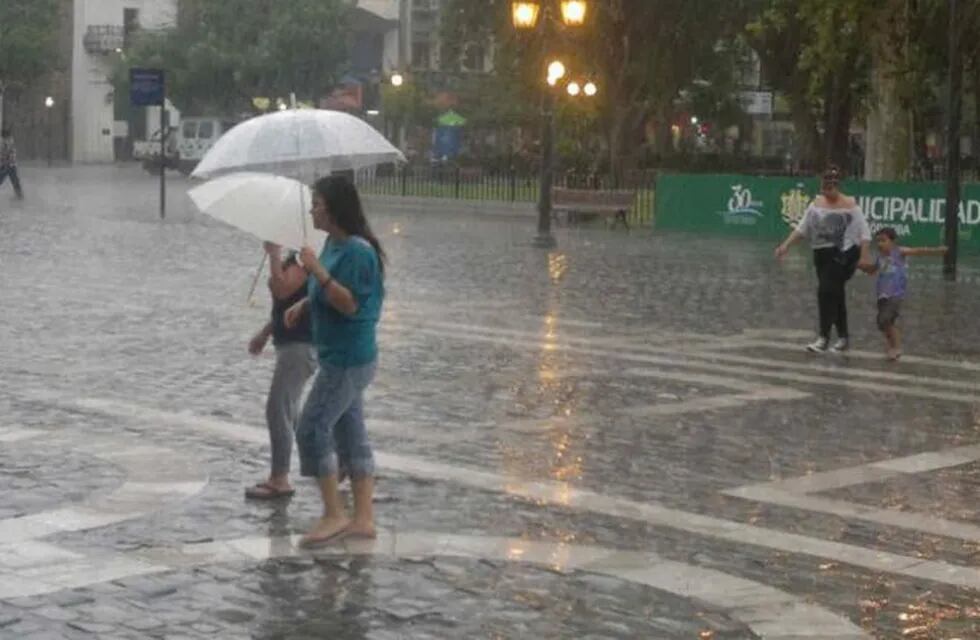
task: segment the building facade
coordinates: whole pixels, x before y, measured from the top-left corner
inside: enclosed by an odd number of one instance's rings
[[[72,16],[73,30],[71,62],[71,159],[76,162],[111,162],[124,153],[125,142],[129,137],[128,120],[116,118],[118,100],[129,101],[129,96],[116,96],[110,78],[133,33],[140,29],[157,29],[175,25],[177,17],[177,0],[74,0]],[[159,111],[156,109],[147,109],[147,121],[159,123]],[[147,133],[158,129],[159,125],[147,124]]]
[[[13,128],[20,156],[27,160],[48,158],[56,162],[66,161],[86,163],[110,162],[128,157],[130,133],[143,137],[159,129],[159,108],[147,108],[135,123],[144,131],[130,132],[128,96],[116,96],[111,80],[112,73],[122,61],[130,38],[138,29],[156,29],[172,26],[177,18],[177,0],[62,0],[56,46],[52,54],[56,61],[51,72],[24,87],[4,96],[3,107],[4,125]],[[176,122],[176,112],[172,112],[171,122]]]

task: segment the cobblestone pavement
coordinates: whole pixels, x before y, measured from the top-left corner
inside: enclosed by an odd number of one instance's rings
[[[318,513],[315,492],[304,484],[289,504],[246,504],[241,489],[264,474],[267,459],[262,410],[273,359],[245,355],[245,342],[267,315],[265,295],[245,299],[261,255],[257,241],[192,212],[182,179],[171,180],[169,216],[158,220],[153,180],[126,166],[44,170],[25,167],[25,203],[0,201],[0,638],[718,638],[980,638],[980,524],[975,501],[980,465],[980,358],[973,335],[980,265],[966,262],[961,283],[943,283],[936,262],[916,261],[905,316],[907,357],[895,365],[881,359],[868,278],[856,278],[849,291],[855,350],[846,356],[809,357],[800,350],[814,322],[813,277],[803,252],[777,266],[767,245],[680,235],[562,228],[554,253],[530,248],[528,221],[369,211],[391,258],[381,369],[369,397],[369,429],[379,452],[378,541],[301,554],[292,542]]]

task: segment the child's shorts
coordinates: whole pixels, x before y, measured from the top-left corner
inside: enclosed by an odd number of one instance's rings
[[[880,298],[877,303],[878,310],[877,317],[877,326],[881,331],[885,331],[894,325],[900,315],[902,298]]]

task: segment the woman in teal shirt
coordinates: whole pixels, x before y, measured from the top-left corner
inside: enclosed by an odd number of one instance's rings
[[[296,433],[302,475],[317,478],[324,506],[324,514],[302,541],[302,546],[313,546],[352,536],[375,538],[373,517],[374,461],[363,418],[363,392],[374,378],[377,356],[376,329],[383,301],[384,251],[365,218],[356,187],[345,177],[332,176],[319,180],[314,187],[312,214],[315,227],[326,232],[329,237],[319,257],[307,246],[301,251],[300,260],[309,273],[307,298],[287,310],[287,326],[298,322],[306,313],[311,315],[313,343],[318,355],[319,370],[303,410]],[[354,518],[348,518],[338,490],[338,478],[341,468],[350,475],[354,498]]]

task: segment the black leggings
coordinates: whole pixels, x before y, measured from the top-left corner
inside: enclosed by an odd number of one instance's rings
[[[848,329],[845,288],[845,283],[854,275],[860,256],[860,247],[853,247],[843,252],[835,247],[814,249],[814,262],[818,278],[818,290],[819,326],[820,336],[829,339],[832,326],[836,326],[838,337],[848,338]]]

